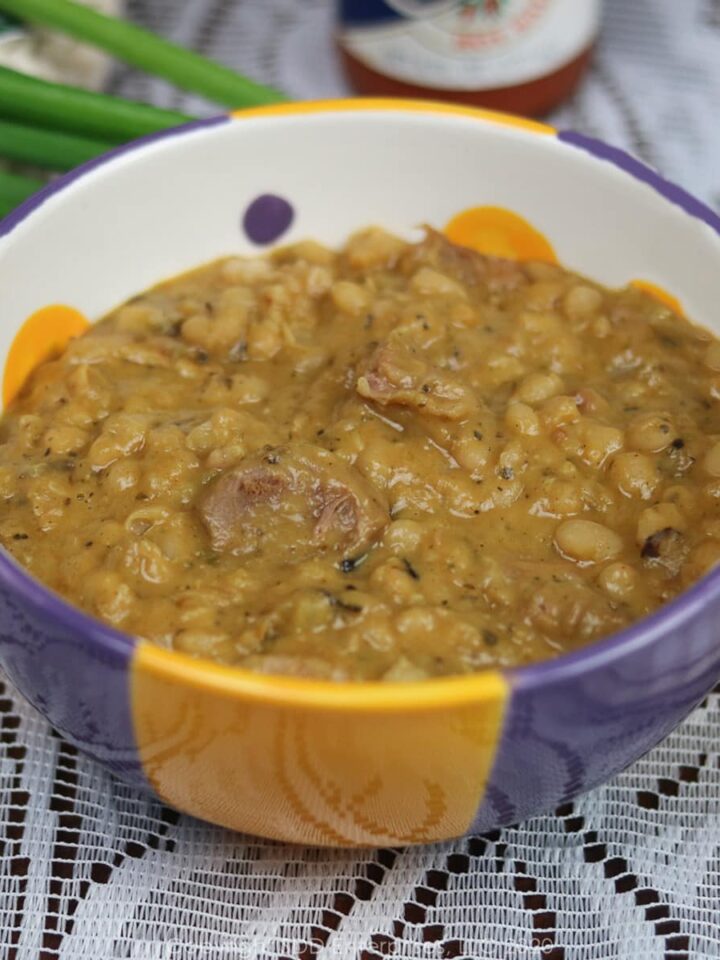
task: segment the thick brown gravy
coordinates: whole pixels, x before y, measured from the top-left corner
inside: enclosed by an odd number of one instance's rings
[[[431,233],[417,246],[372,229],[356,236],[338,254],[308,242],[260,259],[227,259],[174,279],[125,304],[36,371],[0,423],[0,542],[27,568],[70,601],[124,631],[197,656],[261,671],[342,679],[408,680],[541,660],[614,632],[671,599],[720,560],[720,342],[635,288],[612,292],[556,266],[488,259]]]

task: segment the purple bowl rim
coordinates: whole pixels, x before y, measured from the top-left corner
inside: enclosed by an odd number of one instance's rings
[[[526,666],[498,670],[509,679],[513,689],[531,690],[545,684],[560,683],[581,673],[607,665],[622,656],[651,645],[663,634],[680,627],[720,595],[720,566],[664,606],[622,630],[593,642],[579,650]],[[74,606],[34,577],[0,545],[0,581],[30,604],[37,611],[56,620],[67,629],[81,631],[93,641],[104,643],[111,652],[125,656],[136,648],[142,639],[111,627]],[[554,131],[554,140],[566,147],[582,150],[598,160],[609,162],[629,176],[646,184],[687,215],[704,223],[720,237],[720,216],[700,200],[626,151],[593,137],[568,129]],[[0,221],[0,240],[7,236],[49,199],[90,172],[134,151],[161,141],[236,120],[233,114],[221,114],[195,120],[141,137],[113,148],[53,180]],[[316,680],[319,687],[338,686],[330,681]],[[417,688],[426,687],[434,680],[417,682]],[[493,122],[480,111],[477,119]],[[251,119],[271,119],[273,114],[269,114]],[[403,113],[402,101],[397,107]]]

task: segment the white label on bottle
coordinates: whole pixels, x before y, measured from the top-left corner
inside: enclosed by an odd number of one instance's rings
[[[445,0],[430,3],[416,0],[386,0],[387,5],[403,18],[367,26],[346,25],[341,34],[342,43],[349,52],[371,69],[398,80],[439,89],[471,91],[508,87],[541,78],[565,66],[591,45],[599,27],[601,0],[475,0],[468,2]]]

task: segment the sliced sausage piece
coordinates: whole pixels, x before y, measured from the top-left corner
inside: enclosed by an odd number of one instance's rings
[[[386,344],[379,346],[359,369],[356,387],[358,394],[383,406],[391,404],[413,408],[427,415],[454,420],[465,420],[477,410],[477,401],[472,391],[451,372],[431,365],[418,356],[400,348]]]
[[[241,555],[262,553],[273,559],[292,562],[325,552],[335,552],[345,557],[364,553],[382,533],[389,520],[388,505],[381,495],[357,471],[331,452],[304,442],[269,449],[246,458],[215,481],[198,507],[215,551]]]

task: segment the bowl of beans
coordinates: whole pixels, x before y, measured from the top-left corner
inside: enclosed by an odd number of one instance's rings
[[[197,122],[126,146],[58,179],[0,224],[3,393],[0,439],[0,663],[12,682],[69,741],[119,776],[189,814],[244,832],[290,842],[337,846],[427,843],[506,825],[558,807],[621,770],[660,741],[711,690],[720,673],[720,339],[720,218],[631,156],[583,135],[469,108],[408,101],[360,100],[270,107]]]

